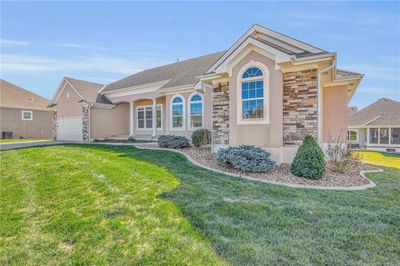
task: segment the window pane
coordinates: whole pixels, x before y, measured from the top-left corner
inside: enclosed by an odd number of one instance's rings
[[[183,127],[183,120],[181,116],[177,116],[173,117],[173,127],[175,128],[179,128]]]
[[[391,143],[394,144],[400,144],[400,128],[392,128],[391,131]]]
[[[138,120],[138,128],[144,128],[144,120]]]
[[[182,103],[183,101],[181,97],[176,97],[173,99],[173,103]]]
[[[370,143],[377,144],[378,142],[378,128],[370,128]]]
[[[381,128],[380,131],[380,144],[388,144],[389,142],[389,128]]]
[[[193,128],[197,128],[202,127],[202,116],[194,115],[192,115],[191,118],[191,127]]]
[[[247,78],[251,77],[262,76],[263,74],[261,70],[262,69],[260,69],[256,67],[253,67],[249,68],[243,73],[242,78]]]
[[[202,103],[196,103],[194,104],[192,103],[190,108],[191,114],[200,114],[201,116],[202,112]]]
[[[357,131],[351,130],[349,131],[348,132],[348,141],[357,141]]]
[[[29,112],[23,112],[23,115],[24,119],[31,119],[31,113]]]
[[[183,105],[179,104],[180,105],[173,105],[173,113],[174,117],[176,115],[182,115],[183,113]]]
[[[156,123],[157,127],[157,128],[161,128],[161,108],[159,107],[158,106],[156,110],[157,125]]]
[[[191,99],[191,101],[202,101],[202,97],[199,95],[193,95]]]

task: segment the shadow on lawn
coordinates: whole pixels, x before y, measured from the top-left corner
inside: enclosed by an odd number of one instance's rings
[[[120,153],[122,157],[129,156],[148,163],[152,163],[167,170],[181,182],[176,189],[161,195],[163,199],[170,200],[180,207],[185,218],[210,241],[219,255],[234,265],[299,264],[345,264],[350,261],[362,264],[377,264],[394,263],[398,257],[396,250],[400,249],[400,239],[397,233],[400,229],[399,208],[397,203],[400,199],[399,192],[400,185],[399,170],[394,168],[384,168],[385,172],[377,174],[369,174],[372,180],[378,183],[378,187],[361,191],[327,191],[307,189],[298,189],[250,181],[205,170],[193,165],[182,155],[167,151],[145,150],[124,146],[115,146],[98,145],[84,147],[108,150]]]

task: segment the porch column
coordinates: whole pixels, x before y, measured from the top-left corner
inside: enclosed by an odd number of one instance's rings
[[[153,133],[152,135],[153,137],[156,136],[156,120],[157,122],[156,117],[156,98],[153,98],[153,102],[152,115],[152,127]]]
[[[129,111],[129,134],[130,136],[133,135],[133,102],[130,102]]]

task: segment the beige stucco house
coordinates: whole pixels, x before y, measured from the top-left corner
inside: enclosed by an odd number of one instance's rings
[[[353,148],[380,151],[400,152],[400,102],[385,98],[382,98],[369,105],[361,110],[350,115],[348,119],[348,143]]]
[[[3,137],[3,132],[12,132],[13,138],[48,138],[52,137],[51,128],[52,123],[51,118],[51,111],[47,107],[49,100],[6,81],[1,79],[0,84],[0,137]]]
[[[272,153],[273,158],[279,162],[290,162],[306,134],[311,134],[324,146],[331,138],[347,132],[347,112],[348,104],[361,80],[363,75],[353,72],[336,69],[336,53],[329,52],[258,25],[254,25],[226,51],[211,54],[146,70],[106,85],[78,82],[83,85],[79,91],[69,78],[64,79],[51,103],[57,110],[58,131],[65,130],[59,125],[74,116],[79,118],[75,124],[77,138],[87,141],[97,138],[134,136],[150,138],[163,134],[181,135],[189,137],[195,129],[206,128],[212,131],[214,149],[229,145],[249,144],[263,147]],[[83,91],[88,91],[95,92],[90,98],[85,97]],[[61,104],[66,101],[67,92],[69,92],[69,105]],[[58,133],[58,137],[68,137],[68,134]],[[73,112],[63,108],[76,108]]]

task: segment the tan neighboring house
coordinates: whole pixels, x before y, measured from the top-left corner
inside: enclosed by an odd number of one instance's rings
[[[12,132],[13,138],[51,138],[51,126],[52,124],[51,119],[52,115],[50,110],[46,108],[48,104],[49,100],[6,81],[1,79],[0,82],[0,129],[2,139],[3,137],[3,132]]]
[[[348,141],[351,147],[356,148],[379,151],[383,151],[400,152],[400,102],[389,99],[382,98],[359,111],[349,116],[348,121]]]
[[[336,69],[336,53],[329,52],[298,40],[255,24],[227,50],[174,63],[146,70],[106,85],[98,92],[97,97],[89,100],[82,96],[74,96],[74,104],[60,105],[60,99],[65,98],[67,87],[71,93],[79,94],[79,90],[73,90],[73,84],[64,79],[52,102],[59,113],[68,113],[69,117],[80,116],[82,123],[73,124],[77,131],[83,130],[81,140],[88,141],[97,138],[133,135],[137,138],[153,138],[163,134],[172,134],[190,137],[192,132],[199,128],[206,128],[212,131],[212,142],[215,149],[231,145],[247,144],[262,147],[271,152],[273,158],[279,163],[292,161],[299,144],[307,133],[314,136],[322,146],[328,143],[330,138],[346,133],[348,104],[363,76],[357,73]],[[76,108],[73,110],[62,110],[65,108]],[[63,132],[58,136],[65,136]]]

